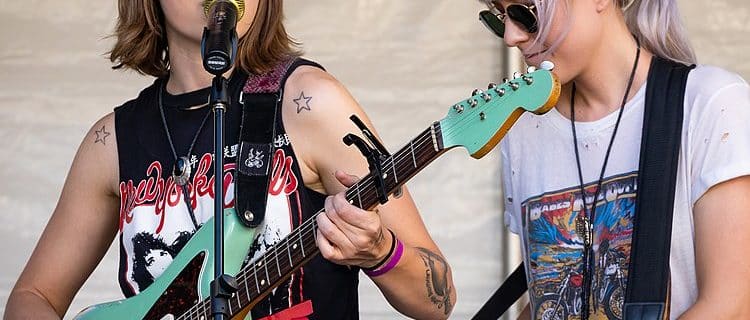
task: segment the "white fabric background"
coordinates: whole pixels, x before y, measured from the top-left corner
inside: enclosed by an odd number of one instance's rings
[[[113,42],[105,38],[113,29],[116,1],[0,0],[0,255],[0,310],[4,310],[7,297],[52,212],[77,146],[92,123],[115,106],[132,97],[152,80],[132,73],[111,71],[103,54]],[[430,1],[336,0],[298,1],[286,1],[287,27],[293,35],[304,43],[307,57],[318,61],[345,84],[368,112],[388,147],[395,149],[446,113],[449,106],[468,95],[472,89],[500,79],[500,44],[475,18],[482,6],[478,1],[436,0]],[[468,319],[500,283],[501,256],[498,231],[502,228],[502,221],[498,155],[495,151],[479,161],[469,158],[463,150],[454,150],[439,159],[414,179],[409,186],[431,233],[452,265],[459,298],[452,318]],[[750,78],[750,62],[745,58],[750,46],[750,4],[743,0],[717,0],[706,2],[679,0],[701,62],[726,67]],[[116,280],[117,251],[111,250],[73,302],[68,318],[86,305],[121,298]],[[368,279],[362,278],[360,303],[363,319],[389,319],[398,318]]]

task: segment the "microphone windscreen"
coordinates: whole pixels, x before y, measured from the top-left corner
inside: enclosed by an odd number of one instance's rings
[[[245,9],[245,5],[244,0],[206,0],[203,5],[204,9],[204,13],[206,17],[208,17],[210,9],[213,4],[217,2],[228,2],[234,5],[237,9],[237,15],[238,13],[237,21],[241,20],[244,15]]]

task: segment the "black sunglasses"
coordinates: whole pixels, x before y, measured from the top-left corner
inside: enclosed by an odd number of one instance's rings
[[[536,13],[536,8],[534,5],[512,4],[505,7],[505,12],[500,12],[493,4],[489,10],[484,10],[479,13],[479,18],[487,28],[500,38],[504,38],[505,26],[504,18],[508,17],[524,28],[527,33],[536,33],[538,30],[538,21]]]

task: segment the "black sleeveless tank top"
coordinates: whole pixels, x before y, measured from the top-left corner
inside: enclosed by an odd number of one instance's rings
[[[171,173],[175,160],[170,147],[159,109],[158,98],[161,93],[165,119],[178,157],[185,156],[190,160],[191,174],[187,185],[189,200],[199,227],[213,217],[213,118],[210,108],[185,109],[186,106],[201,105],[207,102],[210,87],[179,95],[170,95],[164,88],[167,78],[159,78],[136,98],[115,109],[115,118],[120,174],[119,281],[122,292],[128,297],[138,294],[157,279],[196,231],[181,189],[173,180]],[[312,305],[312,313],[306,316],[310,319],[358,319],[358,269],[332,264],[318,255],[253,308],[252,315],[256,319],[293,307]],[[265,220],[257,231],[258,235],[251,247],[248,258],[258,256],[323,207],[325,196],[306,187],[290,140],[284,129],[281,108],[277,109],[273,159]],[[226,113],[224,156],[225,160],[224,173],[225,207],[234,207],[233,187],[242,107],[235,95]],[[263,86],[283,78],[291,61],[281,64],[267,74],[249,76],[238,71],[229,78],[229,91],[238,95],[240,91],[253,92],[256,86]],[[188,149],[195,138],[195,145],[188,156]],[[319,66],[315,63],[304,60],[302,64]],[[199,130],[206,117],[205,125]]]

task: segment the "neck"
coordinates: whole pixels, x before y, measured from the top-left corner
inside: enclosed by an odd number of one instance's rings
[[[572,81],[563,86],[558,111],[570,119],[570,100],[573,82],[576,86],[576,92],[575,101],[576,113],[575,117],[577,121],[596,121],[619,109],[632,72],[637,52],[637,43],[624,24],[611,27],[619,29],[616,31],[612,30],[602,33],[608,35],[602,39],[588,63]],[[648,68],[652,57],[651,53],[641,48],[639,61],[634,73],[632,86],[627,94],[627,100],[631,99],[645,82],[648,74]]]

